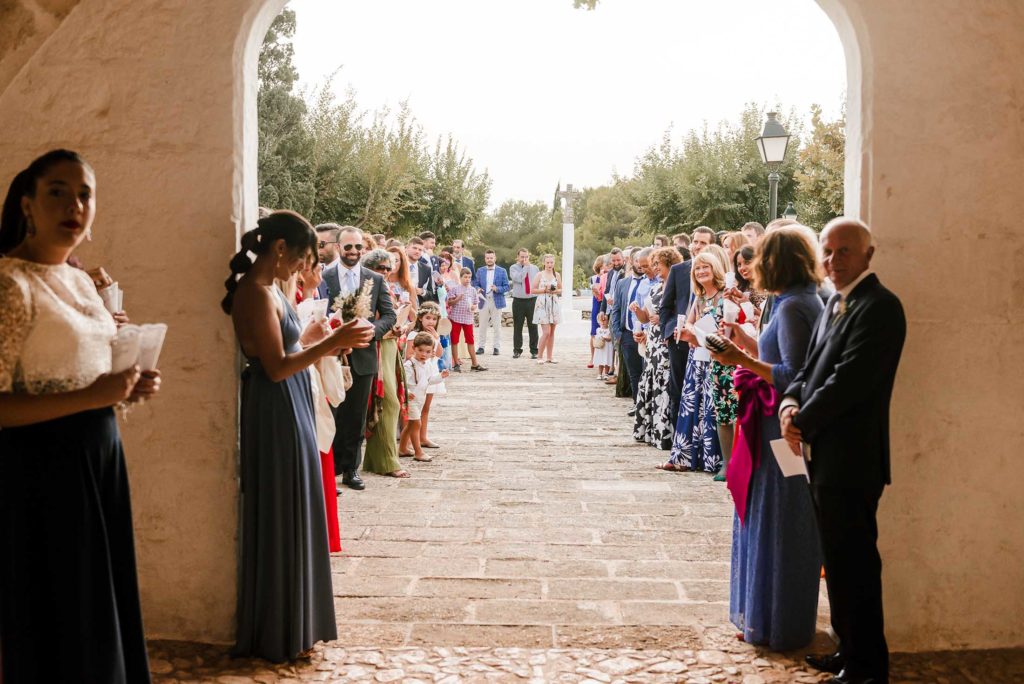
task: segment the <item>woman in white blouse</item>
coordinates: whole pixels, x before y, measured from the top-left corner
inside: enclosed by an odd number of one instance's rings
[[[88,164],[72,151],[54,150],[36,160],[12,182],[0,219],[0,398],[0,584],[0,658],[8,681],[86,681],[130,683],[150,681],[138,592],[127,473],[113,406],[155,395],[160,385],[159,371],[141,373],[137,367],[111,374],[111,344],[117,329],[88,274],[66,263],[78,244],[90,237],[95,208],[95,176]]]

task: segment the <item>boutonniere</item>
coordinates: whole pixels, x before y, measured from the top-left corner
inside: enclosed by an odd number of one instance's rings
[[[834,320],[837,321],[849,311],[852,311],[856,304],[856,300],[851,300],[841,299],[837,304],[837,311]]]

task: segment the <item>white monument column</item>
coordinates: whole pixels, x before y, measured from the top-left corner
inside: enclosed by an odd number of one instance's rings
[[[578,191],[574,191],[572,184],[567,184],[565,191],[556,191],[556,202],[565,199],[563,211],[562,258],[561,272],[562,276],[562,308],[565,313],[572,312],[573,306],[574,242],[575,244],[573,200],[582,194]]]

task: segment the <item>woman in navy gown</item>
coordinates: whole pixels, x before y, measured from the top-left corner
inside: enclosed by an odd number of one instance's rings
[[[308,367],[322,356],[347,348],[368,346],[374,331],[368,322],[357,319],[331,332],[326,323],[313,321],[301,331],[298,316],[277,283],[286,281],[316,256],[317,237],[308,221],[293,212],[279,211],[259,220],[257,228],[241,236],[242,250],[233,258],[222,308],[232,316],[236,335],[249,365],[243,373],[240,452],[241,490],[241,542],[235,655],[254,655],[276,662],[295,659],[319,641],[337,639],[323,487]]]
[[[734,343],[714,358],[725,364],[743,366],[736,371],[736,386],[740,396],[740,435],[727,471],[727,482],[736,506],[733,533],[730,602],[730,617],[747,642],[782,652],[807,646],[814,637],[821,563],[818,533],[808,483],[803,477],[784,478],[771,451],[770,442],[781,437],[776,401],[803,365],[814,326],[823,306],[817,292],[821,272],[816,245],[803,227],[786,227],[767,234],[758,246],[754,267],[756,288],[777,294],[773,317],[755,342],[739,325],[732,325]]]

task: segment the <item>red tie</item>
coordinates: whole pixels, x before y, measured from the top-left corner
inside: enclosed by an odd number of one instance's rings
[[[525,294],[531,294],[531,286],[528,267],[525,267],[525,277],[524,282]]]

